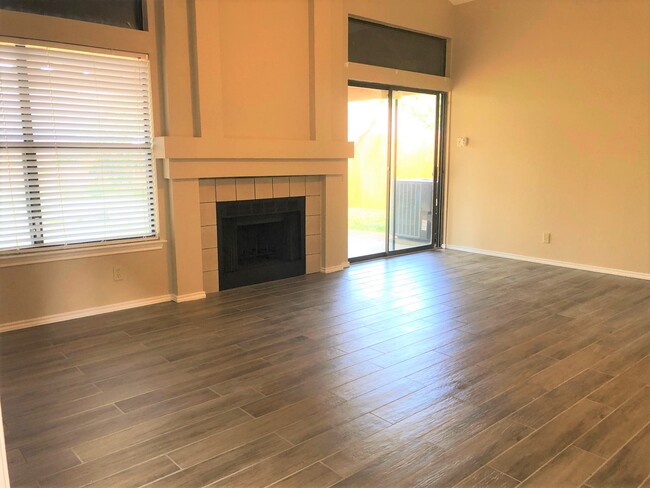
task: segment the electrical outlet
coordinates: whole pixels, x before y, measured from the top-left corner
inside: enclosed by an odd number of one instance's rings
[[[551,242],[551,234],[549,233],[543,233],[543,238],[542,242],[545,244],[550,244]]]
[[[116,281],[121,281],[124,279],[123,270],[121,266],[114,266],[113,269],[113,280]]]

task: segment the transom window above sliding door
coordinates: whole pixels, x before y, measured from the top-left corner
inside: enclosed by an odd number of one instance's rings
[[[348,18],[348,60],[352,62],[420,73],[439,76],[446,76],[446,60],[447,40],[443,38],[353,18]]]
[[[106,54],[24,44],[0,42],[0,251],[4,252],[87,243],[104,243],[119,240],[157,237],[154,173],[151,146],[152,141],[149,63],[145,56]]]

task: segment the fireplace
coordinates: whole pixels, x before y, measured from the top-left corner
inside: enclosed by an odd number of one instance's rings
[[[219,245],[218,262],[220,290],[227,289],[305,274],[306,269],[305,236],[305,197],[282,198],[221,202],[217,206],[217,230]]]

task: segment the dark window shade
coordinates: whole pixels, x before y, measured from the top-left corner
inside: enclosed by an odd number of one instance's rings
[[[0,0],[0,9],[4,9],[50,16],[66,18],[140,30],[144,30],[143,19],[143,9],[142,0]]]
[[[439,76],[445,76],[446,70],[446,39],[436,37],[406,30],[399,29],[361,20],[350,18],[348,22],[348,60],[352,62],[378,66]]]

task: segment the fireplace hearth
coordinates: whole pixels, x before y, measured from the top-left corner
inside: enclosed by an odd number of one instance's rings
[[[305,274],[305,197],[282,198],[221,202],[217,203],[217,221],[219,276],[220,290],[228,289]]]

